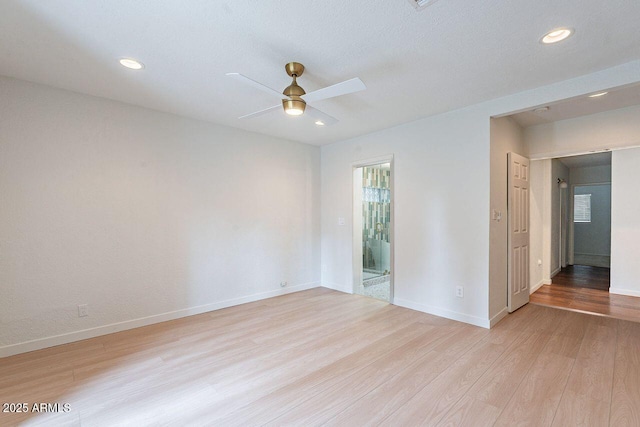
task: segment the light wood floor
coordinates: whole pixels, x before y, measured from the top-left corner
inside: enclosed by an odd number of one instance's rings
[[[543,307],[530,304],[505,318],[491,331],[386,304],[381,301],[320,288],[8,358],[0,359],[0,402],[69,402],[70,412],[53,414],[0,414],[0,424],[95,425],[194,425],[245,426],[250,425],[351,426],[372,425],[395,426],[435,425],[450,426],[555,425],[640,426],[640,324]]]

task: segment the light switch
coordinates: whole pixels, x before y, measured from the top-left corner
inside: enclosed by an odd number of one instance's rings
[[[339,217],[338,220],[338,225],[340,226],[344,226],[345,224],[345,218],[341,217]]]

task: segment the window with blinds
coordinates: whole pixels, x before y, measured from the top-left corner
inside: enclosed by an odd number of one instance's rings
[[[591,194],[580,194],[574,196],[574,223],[586,223],[591,222]]]

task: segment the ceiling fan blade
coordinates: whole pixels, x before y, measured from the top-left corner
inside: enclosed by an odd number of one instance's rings
[[[275,109],[282,108],[281,104],[274,106],[245,115],[239,117],[239,119],[251,118],[266,114],[270,112]]]
[[[270,94],[276,96],[280,99],[291,99],[282,93],[262,84],[243,75],[238,73],[226,73],[226,75],[246,84]]]
[[[329,126],[334,124],[338,122],[339,120],[311,106],[307,105],[305,110],[305,114],[307,114],[311,117],[317,121],[321,121],[323,125]]]
[[[364,90],[366,87],[364,83],[357,77],[349,80],[326,87],[303,95],[302,98],[308,103],[352,93]]]

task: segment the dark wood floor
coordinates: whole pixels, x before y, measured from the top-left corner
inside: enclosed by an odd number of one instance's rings
[[[612,294],[605,290],[594,289],[563,286],[553,284],[543,286],[530,296],[530,302],[534,304],[609,317],[625,320],[640,322],[640,298],[628,296]]]
[[[626,320],[640,322],[640,298],[613,294],[609,294],[610,276],[610,268],[575,265],[566,267],[552,279],[552,284],[543,286],[530,296],[530,301],[534,304]]]
[[[610,269],[608,268],[578,265],[564,267],[552,280],[553,285],[567,286],[571,287],[596,289],[608,291],[610,284]]]

